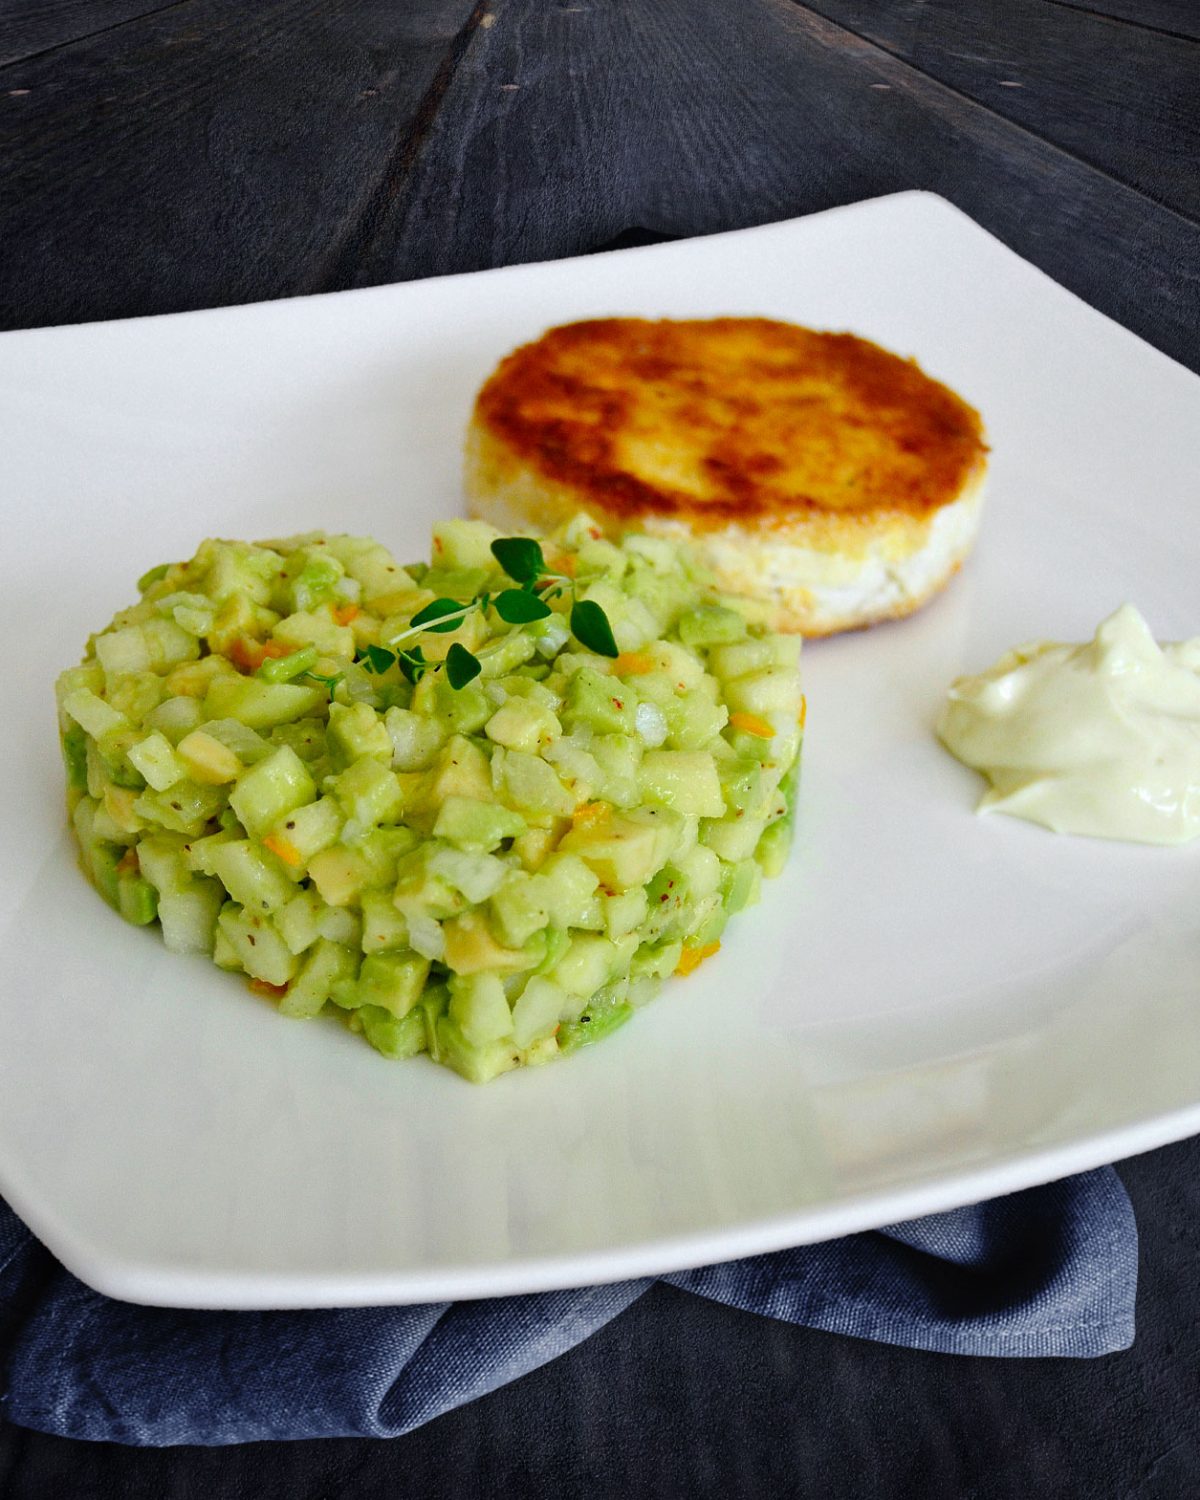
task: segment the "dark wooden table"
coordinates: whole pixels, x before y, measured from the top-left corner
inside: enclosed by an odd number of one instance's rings
[[[912,186],[940,192],[1062,283],[1192,369],[1200,367],[1200,3],[1188,0],[404,0],[0,0],[0,327],[15,328],[205,307],[433,275],[750,225]],[[0,1425],[0,1495],[15,1500],[93,1496],[555,1496],[1019,1497],[1190,1497],[1200,1493],[1200,1141],[1190,1141],[1122,1165],[1143,1236],[1138,1339],[1133,1351],[1094,1362],[969,1360],[917,1354],[786,1327],[658,1289],[586,1345],[541,1371],[404,1439],[142,1452],[48,1438]]]

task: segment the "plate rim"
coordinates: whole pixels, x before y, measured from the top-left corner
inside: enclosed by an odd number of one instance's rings
[[[4,1186],[5,1195],[16,1213],[69,1270],[94,1289],[121,1300],[159,1306],[197,1308],[338,1307],[390,1305],[532,1293],[684,1271],[700,1266],[807,1244],[961,1206],[1057,1179],[1200,1133],[1200,1097],[1196,1102],[1053,1145],[1007,1154],[1001,1162],[937,1175],[931,1180],[828,1199],[818,1205],[716,1228],[622,1243],[616,1248],[453,1266],[423,1272],[407,1269],[385,1274],[205,1270],[146,1264],[105,1250],[16,1183]],[[923,189],[909,189],[786,219],[660,243],[375,286],[125,318],[11,331],[0,337],[0,353],[24,340],[100,335],[135,324],[240,316],[280,305],[348,297],[386,297],[400,287],[529,273],[542,267],[591,262],[600,257],[662,257],[699,242],[729,242],[786,231],[834,216],[849,217],[916,200],[969,225],[1004,253],[1138,347],[1200,385],[1200,376],[1057,282],[948,200]]]

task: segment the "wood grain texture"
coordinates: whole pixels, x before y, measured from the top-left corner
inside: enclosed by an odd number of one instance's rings
[[[1200,1365],[1200,1306],[1194,1269],[1200,1257],[1200,1138],[1129,1160],[1121,1168],[1139,1223],[1140,1257],[1137,1340],[1130,1351],[1094,1360],[971,1358],[918,1352],[802,1329],[657,1287],[588,1341],[530,1375],[399,1439],[256,1443],[228,1449],[133,1450],[115,1445],[76,1443],[0,1426],[0,1493],[8,1500],[226,1500],[656,1500],[1046,1500],[1192,1500],[1200,1467],[1200,1423],[1196,1415],[1196,1372]]]
[[[404,195],[377,225],[349,282],[359,285],[578,253],[632,225],[670,235],[697,234],[788,217],[913,186],[938,191],[1066,286],[1194,368],[1200,368],[1200,228],[848,31],[784,0],[643,0],[639,5],[501,0],[492,26],[476,33]]]
[[[134,18],[171,8],[188,0],[0,0],[0,66],[112,29]],[[4,83],[0,78],[0,94]]]
[[[932,0],[879,10],[860,0],[807,0],[806,8],[875,41],[925,73],[1189,217],[1200,219],[1200,42],[1038,0]],[[889,25],[871,24],[879,14],[888,17]]]
[[[356,222],[404,141],[473,13],[473,0],[267,0],[250,7],[236,0],[195,0],[5,69],[0,84],[0,211],[6,231],[0,254],[0,327],[125,316],[273,297],[294,292],[345,224]]]

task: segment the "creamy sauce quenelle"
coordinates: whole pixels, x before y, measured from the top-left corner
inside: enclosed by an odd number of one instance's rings
[[[1139,611],[1127,604],[1101,623],[1092,640],[1082,645],[1035,643],[1008,651],[988,672],[955,680],[936,728],[940,739],[958,759],[985,775],[991,784],[978,811],[1001,811],[1062,832],[1158,844],[1180,844],[1200,835],[1200,639],[1159,646]]]

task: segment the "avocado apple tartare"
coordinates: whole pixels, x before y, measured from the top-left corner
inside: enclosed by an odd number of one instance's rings
[[[728,917],[757,899],[762,875],[780,871],[790,842],[803,722],[797,638],[764,633],[723,601],[670,542],[632,534],[616,545],[581,515],[548,538],[504,537],[483,522],[450,520],[434,528],[432,564],[401,566],[375,540],[317,533],[258,544],[208,539],[190,561],[155,567],[139,581],[140,602],[120,612],[56,686],[70,809],[85,871],[103,896],[132,924],[159,923],[168,950],[209,955],[221,968],[241,972],[288,1017],[338,1016],[391,1059],[423,1053],[476,1082],[571,1051],[616,1029],[672,974],[687,974],[717,949]]]

